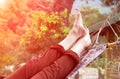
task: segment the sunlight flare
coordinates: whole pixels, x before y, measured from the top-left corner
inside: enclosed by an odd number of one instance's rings
[[[0,0],[0,9],[4,10],[8,8],[10,5],[10,1],[6,0]]]

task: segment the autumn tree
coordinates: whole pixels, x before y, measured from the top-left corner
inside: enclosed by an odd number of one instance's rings
[[[108,6],[109,6],[117,4],[119,0],[100,0],[103,4],[101,5]],[[96,1],[94,0],[81,0],[79,1],[85,1],[88,5],[90,1]]]
[[[66,10],[60,12],[60,15],[58,15],[58,12],[53,12],[49,13],[42,11],[34,11],[33,15],[32,13],[33,21],[31,27],[30,27],[24,36],[21,40],[20,44],[23,45],[25,45],[26,50],[31,53],[38,54],[36,53],[40,53],[42,52],[52,44],[58,43],[61,40],[68,34],[69,30],[69,28],[67,28],[64,22],[64,18],[66,18],[67,14],[67,9],[64,9]]]
[[[107,14],[104,13],[104,14],[101,13],[99,8],[95,7],[93,8],[89,6],[85,6],[87,7],[83,6],[80,10],[83,15],[83,19],[84,23],[86,26],[90,26],[97,23],[98,22],[102,21],[103,20],[107,17]]]
[[[107,6],[116,5],[117,4],[119,0],[101,0],[104,5]]]
[[[106,18],[108,15],[104,13],[104,14],[99,11],[101,10],[97,7],[88,6],[84,6],[80,8],[80,11],[82,15],[84,25],[88,26],[88,27],[101,21],[105,19],[106,19]],[[75,18],[74,14],[69,15],[71,16],[69,19],[70,23],[69,21],[70,25],[71,28]]]

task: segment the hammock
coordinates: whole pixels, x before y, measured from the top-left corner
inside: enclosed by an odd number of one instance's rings
[[[84,68],[97,57],[104,52],[104,51],[108,46],[115,45],[120,45],[120,41],[116,41],[118,42],[108,43],[110,44],[104,44],[98,45],[94,47],[89,50],[82,52],[80,56],[81,58],[80,57],[81,61],[80,62],[74,69],[67,77],[67,79],[70,79],[74,77],[77,73],[79,69]]]
[[[79,69],[84,68],[91,62],[101,54],[105,51],[106,48],[112,45],[120,45],[120,43],[119,39],[120,39],[117,34],[114,30],[109,22],[110,18],[114,15],[115,15],[115,12],[116,14],[120,6],[120,1],[119,1],[116,6],[113,10],[112,12],[104,22],[101,26],[99,30],[100,31],[97,31],[90,33],[91,38],[92,42],[92,44],[88,50],[83,51],[80,55],[80,62],[73,70],[66,78],[67,79],[71,79],[77,74]],[[98,40],[100,33],[103,29],[105,27],[106,23],[108,24],[117,38],[117,40],[116,41],[112,43],[102,44],[98,44]]]

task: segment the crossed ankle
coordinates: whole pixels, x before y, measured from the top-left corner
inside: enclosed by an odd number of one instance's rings
[[[85,36],[86,32],[85,33],[85,28],[83,27],[79,27],[79,29],[72,29],[70,32],[70,34],[77,38],[79,38],[79,39]]]

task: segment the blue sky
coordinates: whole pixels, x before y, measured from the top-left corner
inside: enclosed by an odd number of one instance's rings
[[[86,5],[90,5],[94,7],[99,7],[101,12],[104,13],[110,13],[111,11],[110,7],[108,7],[102,6],[102,4],[100,0],[96,0],[92,1],[94,0],[89,0],[89,4],[86,4],[85,0],[81,1],[79,0],[75,0],[74,5],[73,3],[72,13],[74,13],[76,8],[81,8],[81,7]]]

